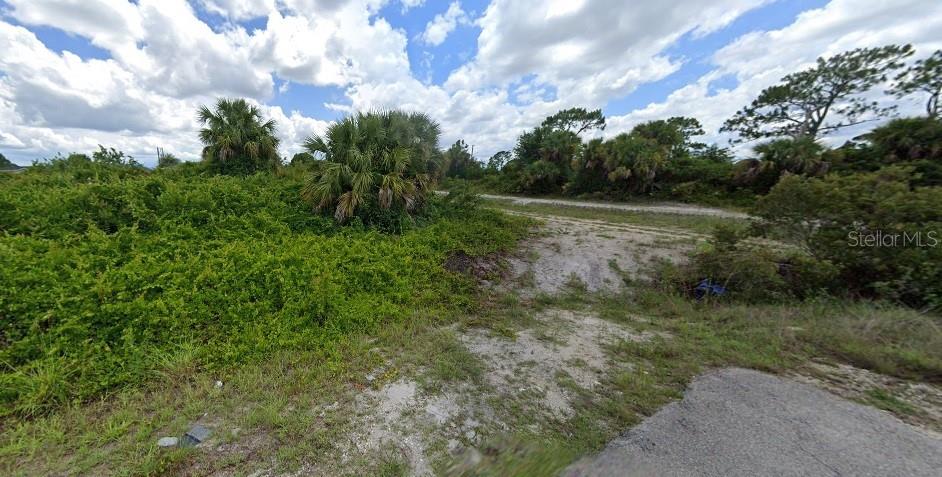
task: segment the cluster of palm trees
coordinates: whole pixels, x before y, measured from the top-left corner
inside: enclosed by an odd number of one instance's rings
[[[364,209],[376,208],[410,214],[425,204],[441,162],[439,147],[440,126],[424,114],[395,111],[357,113],[331,124],[323,135],[313,135],[304,142],[306,152],[320,160],[320,166],[312,171],[302,191],[302,196],[317,210],[330,210],[338,222],[345,222]],[[203,127],[198,134],[204,145],[203,160],[212,171],[225,174],[247,174],[276,168],[280,163],[275,121],[264,119],[258,108],[243,99],[219,99],[212,110],[204,105],[197,113]]]

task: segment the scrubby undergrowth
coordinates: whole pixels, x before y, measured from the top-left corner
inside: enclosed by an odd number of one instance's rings
[[[359,226],[338,227],[331,218],[315,214],[300,200],[301,180],[288,175],[261,174],[245,177],[209,177],[186,165],[152,173],[130,164],[106,164],[73,156],[0,181],[0,342],[0,361],[5,365],[0,376],[0,415],[16,418],[46,413],[66,403],[84,401],[108,391],[154,379],[181,354],[202,368],[224,368],[288,349],[316,349],[344,339],[348,333],[371,330],[383,323],[406,318],[418,309],[441,310],[469,305],[472,287],[468,279],[445,271],[441,265],[448,252],[460,249],[474,256],[508,248],[524,230],[520,223],[490,211],[455,211],[453,206],[437,203],[400,235],[388,235]]]

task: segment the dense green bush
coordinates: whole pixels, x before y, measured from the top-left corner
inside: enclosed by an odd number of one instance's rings
[[[243,99],[230,99],[220,98],[211,109],[206,106],[200,107],[196,115],[204,127],[198,133],[203,146],[203,160],[212,172],[222,174],[250,174],[260,171],[269,171],[277,167],[280,162],[278,151],[279,141],[275,134],[277,124],[271,119],[265,120],[257,106],[252,105]]]
[[[578,132],[604,127],[604,119],[599,111],[591,112],[578,109],[562,111],[546,119],[540,126],[519,136],[511,160],[507,152],[497,157],[480,183],[486,190],[540,194],[562,194],[623,199],[641,195],[687,201],[728,202],[736,194],[730,180],[733,170],[732,156],[727,149],[696,142],[693,138],[704,133],[700,123],[694,118],[676,117],[637,124],[632,130],[609,139],[596,138],[583,142]]]
[[[791,176],[783,178],[769,194],[759,200],[756,211],[766,229],[774,231],[799,244],[813,257],[831,262],[838,268],[841,287],[851,293],[896,300],[916,306],[934,308],[942,306],[942,187],[912,187],[912,169],[890,166],[875,172],[841,176],[833,175],[820,179]]]
[[[179,165],[183,162],[181,160],[172,154],[162,154],[158,157],[157,168],[163,168],[174,167]]]
[[[810,138],[785,138],[772,140],[755,146],[754,151],[756,157],[742,160],[735,164],[732,180],[735,185],[747,188],[758,194],[766,194],[780,179],[785,174],[792,174],[812,176],[819,176],[827,172],[829,165],[824,159],[822,155],[825,150],[824,146]]]
[[[351,332],[370,329],[386,321],[406,319],[418,309],[446,309],[469,304],[472,288],[469,279],[446,272],[440,265],[450,251],[459,249],[471,254],[485,254],[509,246],[523,231],[517,222],[485,210],[464,207],[459,215],[452,206],[432,204],[437,219],[396,237],[361,227],[338,227],[331,218],[315,214],[300,199],[302,179],[268,174],[240,177],[207,175],[202,168],[179,166],[151,173],[123,164],[102,164],[87,158],[71,157],[54,160],[0,182],[0,291],[0,363],[0,415],[41,413],[68,401],[88,399],[110,389],[152,379],[181,349],[193,355],[201,366],[216,369],[259,358],[275,350],[329,346]]]
[[[709,245],[693,254],[688,262],[680,265],[664,264],[659,271],[661,284],[670,289],[678,288],[690,294],[703,279],[726,287],[726,298],[749,302],[771,302],[806,298],[828,293],[834,290],[837,270],[830,262],[817,259],[797,250],[778,247],[770,247],[768,243],[751,240],[755,232],[749,228],[717,227]]]
[[[447,150],[443,154],[443,162],[444,176],[449,178],[468,179],[472,180],[483,178],[485,171],[483,165],[473,157],[466,143],[462,140],[458,140]]]
[[[304,198],[317,210],[330,211],[340,224],[355,218],[367,224],[382,224],[383,227],[397,229],[400,222],[408,220],[410,215],[421,211],[427,202],[440,166],[441,158],[438,149],[439,125],[423,114],[394,111],[357,113],[332,124],[323,135],[315,135],[306,140],[305,147],[312,154],[324,156],[323,164],[311,174],[303,192]]]
[[[895,165],[911,167],[913,172],[911,179],[913,184],[919,186],[942,186],[942,120],[929,118],[900,118],[878,127],[859,137],[860,142],[853,142],[833,151],[829,154],[835,171],[844,174],[862,172],[872,172],[887,165]]]
[[[726,285],[732,295],[759,301],[787,297],[803,298],[820,293],[827,293],[894,301],[929,310],[942,310],[942,196],[942,187],[914,187],[912,169],[890,165],[875,172],[844,175],[832,174],[820,179],[787,174],[766,196],[759,199],[754,211],[757,219],[751,228],[736,232],[717,230],[711,247],[696,254],[688,266],[667,270],[668,282],[678,283],[689,290],[700,279],[710,279]],[[775,241],[755,241],[758,235]]]

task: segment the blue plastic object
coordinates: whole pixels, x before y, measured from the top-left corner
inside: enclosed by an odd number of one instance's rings
[[[709,279],[704,279],[695,287],[694,292],[695,296],[698,300],[708,296],[721,296],[725,294],[727,290],[723,285],[716,283]]]

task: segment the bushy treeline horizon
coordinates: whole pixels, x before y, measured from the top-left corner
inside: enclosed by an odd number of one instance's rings
[[[584,139],[584,135],[604,131],[607,122],[599,109],[569,108],[546,118],[539,126],[520,135],[513,150],[498,152],[485,163],[472,158],[464,141],[459,141],[445,152],[445,177],[476,181],[489,190],[514,193],[609,197],[617,199],[652,197],[687,201],[752,203],[754,197],[767,194],[782,177],[788,174],[819,178],[831,173],[873,172],[886,165],[912,166],[915,185],[932,186],[942,185],[942,168],[938,160],[940,143],[939,98],[942,88],[942,50],[912,63],[905,62],[914,52],[910,46],[889,45],[877,48],[861,48],[818,60],[814,67],[783,77],[780,83],[763,90],[757,98],[726,121],[720,131],[734,133],[734,143],[753,142],[751,155],[737,159],[727,147],[697,141],[704,133],[701,123],[694,117],[672,117],[639,123],[627,132],[605,139]],[[926,100],[926,116],[894,119],[833,149],[819,142],[823,136],[845,128],[889,118],[896,109],[894,98],[913,97]],[[882,98],[874,99],[880,87],[890,84]]]

